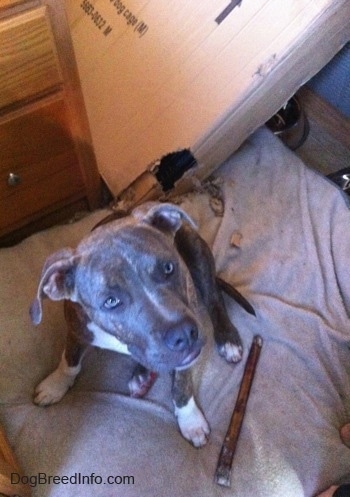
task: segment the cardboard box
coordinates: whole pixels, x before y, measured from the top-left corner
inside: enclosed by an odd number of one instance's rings
[[[202,166],[198,175],[205,176],[239,146],[245,138],[283,105],[297,89],[327,63],[350,37],[350,0],[223,0],[209,1],[181,0],[175,1],[151,0],[65,0],[96,154],[100,172],[113,193],[117,194],[153,162],[169,152],[189,147]]]

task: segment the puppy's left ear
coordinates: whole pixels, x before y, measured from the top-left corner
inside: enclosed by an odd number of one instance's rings
[[[149,202],[136,208],[132,213],[135,218],[165,233],[168,233],[173,235],[177,232],[184,222],[188,222],[193,228],[197,229],[197,226],[190,216],[181,208],[171,203],[153,203]]]
[[[52,300],[58,300],[69,299],[74,287],[74,269],[75,265],[74,252],[71,248],[65,248],[55,253],[48,257],[44,265],[37,290],[37,294],[30,308],[30,314],[33,324],[39,324],[42,318],[42,299],[48,297]]]

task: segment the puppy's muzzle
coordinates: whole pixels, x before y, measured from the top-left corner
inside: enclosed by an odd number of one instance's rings
[[[196,361],[200,354],[204,344],[204,340],[195,322],[188,318],[186,318],[167,330],[164,335],[163,338],[164,343],[168,350],[174,354],[178,358],[175,368],[176,370],[186,369],[191,366]]]
[[[173,327],[167,330],[164,335],[164,342],[168,349],[174,352],[181,352],[190,351],[197,342],[198,342],[199,336],[198,328],[192,320],[188,319],[184,319]]]

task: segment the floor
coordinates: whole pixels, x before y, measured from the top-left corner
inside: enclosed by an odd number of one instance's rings
[[[350,121],[347,117],[343,115],[306,87],[304,87],[298,91],[298,96],[303,105],[307,115],[310,126],[310,132],[308,137],[304,144],[296,150],[296,154],[302,159],[304,163],[318,170],[324,174],[328,174],[350,166]]]

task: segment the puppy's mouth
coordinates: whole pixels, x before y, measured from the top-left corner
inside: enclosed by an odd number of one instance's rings
[[[201,347],[197,349],[188,354],[185,358],[181,363],[180,365],[175,368],[178,371],[184,370],[192,366],[198,359],[201,353],[202,349]]]
[[[201,338],[184,352],[174,354],[168,349],[152,352],[152,348],[149,347],[145,352],[141,347],[134,344],[128,346],[128,350],[132,357],[146,368],[158,372],[167,372],[175,370],[181,371],[190,367],[198,360],[205,342],[206,341]]]

